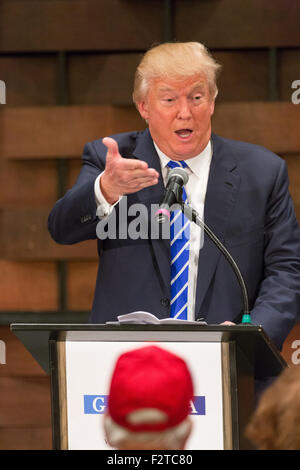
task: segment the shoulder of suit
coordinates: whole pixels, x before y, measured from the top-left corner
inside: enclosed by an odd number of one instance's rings
[[[222,149],[232,154],[235,158],[238,163],[251,163],[255,164],[256,162],[261,164],[263,163],[277,166],[282,164],[284,158],[282,158],[273,152],[262,146],[253,143],[235,140],[226,138],[213,134],[212,138],[215,142],[219,148],[222,145]]]

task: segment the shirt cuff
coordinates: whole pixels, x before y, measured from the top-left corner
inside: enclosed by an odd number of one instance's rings
[[[100,180],[102,173],[100,173],[95,180],[94,187],[95,199],[97,207],[96,211],[96,215],[98,218],[102,218],[106,217],[111,214],[115,205],[118,204],[122,197],[122,196],[113,204],[112,205],[108,203],[102,193],[100,186]]]

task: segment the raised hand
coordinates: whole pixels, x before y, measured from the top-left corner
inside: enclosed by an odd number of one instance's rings
[[[136,192],[146,187],[154,185],[158,183],[159,173],[154,169],[149,168],[147,163],[140,160],[123,158],[120,154],[117,142],[113,139],[109,137],[105,137],[102,141],[107,148],[106,163],[105,169],[100,179],[100,185],[102,193],[108,203],[112,204],[118,200],[120,196]]]

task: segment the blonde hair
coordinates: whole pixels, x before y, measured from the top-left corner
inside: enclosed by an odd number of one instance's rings
[[[148,91],[151,80],[158,78],[165,77],[177,79],[188,77],[195,75],[205,75],[208,81],[209,89],[211,98],[215,99],[218,93],[216,82],[217,75],[221,67],[210,54],[203,44],[196,42],[175,42],[173,43],[166,43],[153,47],[146,52],[137,68],[135,75],[133,95],[133,101],[136,104],[144,99]]]

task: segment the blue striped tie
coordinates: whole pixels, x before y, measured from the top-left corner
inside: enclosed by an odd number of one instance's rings
[[[183,319],[187,320],[188,292],[188,280],[189,258],[190,232],[190,223],[181,210],[171,211],[170,226],[171,263],[171,309],[170,316],[174,318]],[[168,165],[170,168],[181,167],[186,168],[187,164],[183,161],[176,162],[174,161],[169,161]],[[187,198],[185,188],[183,188],[182,198],[185,202]]]

